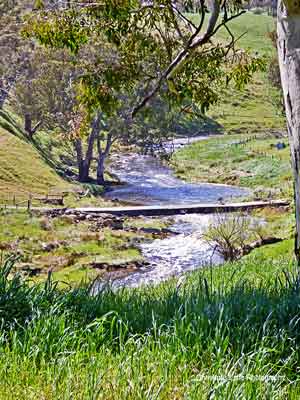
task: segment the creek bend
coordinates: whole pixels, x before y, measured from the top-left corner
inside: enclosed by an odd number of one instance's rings
[[[126,154],[112,157],[111,168],[112,172],[125,184],[113,188],[106,194],[106,198],[139,205],[190,205],[198,203],[216,203],[221,200],[229,200],[233,198],[246,196],[250,191],[231,186],[202,183],[198,184],[189,184],[175,177],[171,168],[165,165],[157,158],[135,154]],[[113,287],[137,287],[143,285],[154,284],[173,276],[177,276],[209,264],[220,264],[223,260],[211,250],[201,237],[215,215],[205,215],[191,214],[189,215],[180,215],[172,218],[173,224],[168,228],[178,234],[164,239],[157,239],[149,243],[141,243],[139,246],[144,258],[150,265],[124,277],[113,281]],[[180,145],[188,145],[187,140],[181,138]],[[201,138],[195,138],[191,141],[201,140]],[[179,147],[177,142],[175,146]]]

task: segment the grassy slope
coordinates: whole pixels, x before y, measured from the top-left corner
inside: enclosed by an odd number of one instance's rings
[[[58,156],[54,158],[40,143],[42,138],[44,142],[49,143],[56,151],[56,146],[61,152],[58,142],[48,134],[42,133],[38,134],[36,138],[36,147],[28,141],[21,127],[18,117],[11,112],[5,112],[0,110],[0,203],[6,202],[11,203],[14,195],[17,201],[27,200],[30,194],[37,195],[41,195],[49,193],[66,193],[65,201],[65,205],[70,207],[79,206],[87,206],[91,205],[100,206],[110,205],[110,202],[101,197],[102,187],[94,185],[81,185],[77,183],[70,183],[57,173],[55,169],[62,166]],[[85,192],[88,188],[91,195],[84,197],[79,196],[79,192]],[[34,202],[34,206],[40,206],[40,202]]]
[[[227,183],[254,188],[278,189],[289,195],[291,191],[291,178],[288,148],[279,152],[271,146],[280,141],[270,137],[263,141],[257,136],[258,140],[252,140],[244,145],[230,145],[240,141],[238,136],[224,137],[226,136],[194,144],[179,151],[173,158],[173,162],[178,175],[190,181],[206,181],[216,183]],[[267,81],[266,73],[259,73],[243,92],[232,89],[225,93],[220,103],[211,109],[209,116],[224,126],[227,133],[239,132],[246,135],[246,138],[262,134],[262,139],[269,128],[284,131],[284,120],[274,102],[278,93]],[[231,22],[230,26],[236,37],[242,36],[237,45],[252,52],[257,52],[261,55],[265,55],[269,58],[275,55],[275,50],[267,34],[274,29],[274,19],[266,15],[255,15],[250,12]],[[218,36],[220,40],[228,39],[228,32],[224,29],[219,31]]]
[[[300,390],[298,377],[300,345],[299,324],[300,297],[291,275],[284,275],[284,271],[292,272],[293,266],[282,260],[270,261],[252,257],[239,263],[226,265],[211,270],[207,269],[189,275],[184,283],[179,284],[174,280],[152,288],[113,293],[108,290],[98,296],[89,296],[85,289],[58,292],[54,284],[47,284],[45,288],[28,287],[15,280],[9,282],[0,273],[0,304],[2,323],[0,346],[0,399],[117,399],[198,400],[210,398],[221,399],[298,399]]]
[[[269,83],[266,77],[266,73],[257,73],[252,83],[250,83],[244,91],[240,92],[234,89],[230,89],[222,96],[222,100],[208,112],[208,116],[225,127],[225,131],[230,132],[244,133],[251,132],[260,132],[270,128],[283,129],[285,126],[285,122],[276,105],[276,100],[278,96],[277,92]],[[272,17],[265,15],[255,15],[250,12],[233,21],[229,25],[236,38],[238,38],[243,35],[237,44],[237,46],[270,58],[275,55],[275,50],[272,45],[271,40],[267,37],[267,33],[275,29],[275,23]],[[228,39],[228,35],[227,30],[223,29],[218,32],[218,38],[221,40]]]
[[[285,122],[276,105],[278,92],[270,86],[265,73],[259,73],[243,92],[231,89],[223,95],[223,100],[216,106],[212,107],[208,115],[219,124],[223,125],[227,133],[238,133],[239,135],[222,136],[188,146],[177,152],[172,159],[172,163],[178,176],[192,182],[207,182],[233,184],[251,188],[254,192],[254,197],[284,197],[292,199],[292,182],[289,151],[288,147],[279,151],[273,147],[279,140],[288,145],[287,139],[277,139],[267,135],[265,140],[265,134],[270,128],[281,131],[285,131]],[[230,25],[237,38],[246,32],[239,42],[240,47],[254,51],[271,59],[275,51],[267,34],[274,29],[274,19],[266,15],[256,15],[248,13],[231,22]],[[267,210],[259,214],[269,222],[269,233],[289,238],[293,232],[294,218],[289,213],[274,215]],[[282,254],[290,254],[293,247],[292,239],[281,244],[267,247],[257,252],[273,255]],[[225,29],[218,32],[220,40],[224,40],[228,35]],[[253,136],[258,137],[245,144],[233,145]],[[213,127],[210,132],[215,132]]]
[[[66,182],[50,168],[38,153],[35,148],[22,137],[22,130],[6,115],[3,112],[0,116],[0,173],[0,199],[5,200],[14,194],[21,199],[28,198],[28,193],[39,194],[44,194],[52,190],[66,190],[71,189],[71,185]]]

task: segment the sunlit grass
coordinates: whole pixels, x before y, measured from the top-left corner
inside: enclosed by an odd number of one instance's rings
[[[0,399],[33,398],[56,399],[179,399],[235,398],[276,399],[297,398],[300,335],[298,326],[300,294],[291,262],[266,260],[255,257],[243,262],[226,265],[212,270],[208,269],[191,274],[180,284],[173,280],[152,288],[135,290],[124,290],[114,293],[108,290],[92,298],[85,289],[58,291],[54,282],[49,282],[44,286],[28,286],[17,279],[7,280],[5,276],[6,263],[0,273],[0,305],[2,324],[0,347]]]
[[[270,189],[277,191],[277,197],[292,197],[292,180],[288,140],[260,135],[256,137],[252,135],[242,137],[239,135],[231,135],[207,139],[193,144],[177,152],[173,157],[173,165],[177,174],[182,178],[194,182],[204,182],[232,184],[253,189],[260,189],[267,194]],[[286,148],[282,150],[278,150],[275,145],[279,142],[285,143]]]
[[[255,75],[253,79],[244,90],[240,91],[231,86],[222,95],[219,103],[211,107],[208,113],[208,116],[223,126],[225,131],[231,133],[237,133],[241,134],[255,132],[263,132],[269,129],[285,129],[285,121],[279,108],[278,103],[279,94],[277,90],[272,87],[267,78],[267,72],[260,72]],[[257,15],[250,12],[248,12],[227,24],[236,39],[239,39],[236,44],[236,48],[241,48],[249,52],[266,58],[268,60],[275,56],[275,50],[269,37],[268,34],[275,29],[275,19],[265,14],[261,15]],[[229,35],[226,29],[222,28],[218,32],[213,41],[222,43],[230,41]],[[207,127],[207,133],[214,133],[215,126]],[[198,17],[190,15],[195,21]]]
[[[93,231],[89,222],[83,221],[76,224],[67,218],[50,219],[46,217],[30,215],[26,212],[15,212],[11,211],[0,212],[0,248],[11,253],[19,252],[19,260],[15,267],[26,274],[26,268],[37,271],[32,279],[36,281],[46,281],[48,270],[52,271],[55,278],[77,286],[82,280],[87,281],[93,280],[101,271],[93,269],[91,264],[95,262],[120,264],[143,259],[140,252],[130,241],[135,237],[134,233],[120,230],[118,231],[110,229],[109,227]]]

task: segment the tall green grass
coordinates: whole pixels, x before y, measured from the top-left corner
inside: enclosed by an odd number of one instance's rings
[[[264,262],[258,259],[253,259],[191,274],[184,281],[173,280],[154,287],[114,292],[108,287],[97,295],[91,296],[87,287],[60,291],[50,277],[44,285],[29,285],[13,272],[13,258],[4,260],[0,275],[0,317],[1,321],[0,354],[0,399],[251,399],[276,399],[299,398],[298,387],[300,328],[300,288],[299,279],[291,264],[284,260]]]

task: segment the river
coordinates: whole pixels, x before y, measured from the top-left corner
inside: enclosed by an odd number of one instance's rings
[[[157,158],[135,154],[127,154],[119,156],[113,156],[111,163],[111,171],[127,184],[113,188],[106,196],[110,199],[115,199],[119,201],[147,205],[168,205],[204,203],[214,203],[236,197],[242,197],[248,194],[247,190],[231,186],[202,183],[198,184],[190,184],[183,181],[174,176],[172,169],[165,165]],[[163,239],[157,239],[150,243],[141,243],[140,248],[145,259],[150,262],[150,266],[131,274],[124,278],[114,281],[113,285],[118,286],[136,287],[147,284],[154,284],[173,276],[177,276],[210,263],[215,265],[222,262],[221,258],[213,252],[201,237],[214,217],[213,215],[203,215],[193,214],[175,216],[173,225],[169,228],[179,234]],[[175,148],[188,144],[186,139],[181,139],[174,144]],[[195,137],[193,141],[203,139]]]

